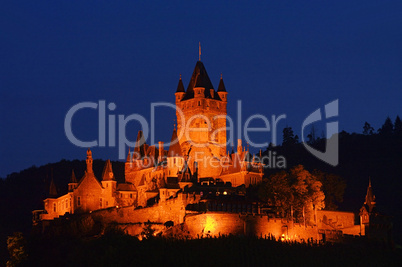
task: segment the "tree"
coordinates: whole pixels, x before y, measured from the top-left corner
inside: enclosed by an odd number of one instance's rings
[[[141,233],[142,238],[147,240],[152,239],[156,236],[155,235],[156,230],[152,227],[152,223],[148,220],[148,222],[144,223],[144,225],[143,229]]]
[[[397,116],[394,123],[394,134],[399,137],[402,137],[402,122],[399,116]]]
[[[294,135],[293,129],[290,127],[285,127],[283,130],[283,140],[282,145],[285,146],[293,145],[297,143],[296,139]]]
[[[294,166],[289,172],[282,171],[270,176],[268,180],[264,185],[260,187],[259,196],[261,200],[270,203],[275,207],[275,211],[283,217],[289,218],[293,215],[293,218],[300,222],[304,221],[303,214],[305,215],[306,223],[311,220],[314,210],[324,209],[325,205],[325,196],[322,190],[322,184],[320,180],[305,169],[302,165]],[[291,212],[293,210],[293,214]]]
[[[366,135],[372,135],[374,132],[374,128],[366,121],[363,127],[363,134]]]
[[[307,136],[308,140],[308,144],[314,144],[316,141],[316,131],[314,125],[312,125],[310,133]]]
[[[325,195],[325,210],[338,210],[338,204],[343,202],[343,196],[345,191],[346,185],[345,181],[339,176],[334,174],[328,174],[318,170],[314,170],[313,175],[323,184],[322,189]]]
[[[381,135],[386,136],[391,136],[393,132],[394,128],[394,126],[390,118],[391,117],[387,117],[383,125],[378,131]]]
[[[7,238],[7,247],[10,255],[10,259],[11,260],[7,261],[7,266],[18,266],[22,264],[23,262],[27,260],[27,256],[28,256],[25,250],[26,241],[25,240],[22,233],[21,232],[17,232]]]

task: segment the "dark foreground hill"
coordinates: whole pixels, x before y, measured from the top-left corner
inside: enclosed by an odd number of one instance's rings
[[[282,266],[340,266],[345,264],[349,266],[399,266],[402,259],[400,250],[375,243],[355,241],[350,243],[338,244],[328,244],[320,246],[308,244],[284,243],[271,240],[231,236],[216,238],[208,238],[193,240],[169,240],[155,237],[151,239],[140,241],[137,238],[119,233],[113,232],[99,237],[84,239],[75,239],[71,237],[57,237],[37,239],[32,238],[26,241],[22,249],[27,257],[20,257],[26,266],[156,266]]]

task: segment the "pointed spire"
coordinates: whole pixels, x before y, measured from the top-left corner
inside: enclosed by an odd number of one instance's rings
[[[52,176],[49,189],[49,197],[52,198],[56,198],[58,195],[56,186],[53,179],[53,174]]]
[[[74,172],[74,168],[72,171],[72,175],[70,181],[70,183],[77,183],[77,180]]]
[[[180,77],[176,92],[177,93],[185,93],[185,91],[181,76],[181,75],[180,73]]]
[[[221,92],[227,92],[223,81],[222,74],[221,75],[221,76],[218,88],[218,90],[216,91]]]
[[[110,160],[107,160],[105,164],[102,176],[102,180],[105,181],[110,181],[115,180],[114,175],[112,170],[112,166]]]
[[[199,41],[199,61],[201,61],[201,45]]]
[[[131,155],[130,146],[129,148],[126,162],[131,162]]]
[[[136,153],[135,157],[138,158],[138,155],[141,158],[145,156],[145,139],[144,139],[142,131],[140,130],[138,133],[136,142],[134,150],[135,155]]]
[[[373,191],[371,185],[371,180],[369,177],[369,184],[368,186],[366,195],[364,204],[368,206],[368,211],[371,213],[376,204],[375,199],[375,194],[374,196]]]

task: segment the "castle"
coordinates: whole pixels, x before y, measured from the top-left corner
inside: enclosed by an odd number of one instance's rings
[[[147,145],[141,130],[139,131],[133,151],[129,151],[125,165],[125,183],[117,184],[110,161],[106,161],[100,183],[93,173],[92,166],[92,152],[88,148],[86,163],[87,167],[84,175],[78,182],[73,171],[68,188],[68,193],[62,196],[58,196],[52,181],[48,198],[44,200],[44,212],[41,216],[42,220],[50,220],[66,214],[83,213],[114,207],[147,207],[149,202],[162,201],[174,197],[179,193],[197,183],[202,184],[218,183],[233,187],[254,185],[262,182],[263,172],[263,167],[261,163],[254,159],[244,147],[239,139],[236,151],[227,152],[226,140],[227,92],[221,75],[218,90],[214,89],[203,63],[198,61],[195,67],[186,91],[180,76],[175,96],[177,124],[177,131],[174,127],[168,150],[164,150],[164,142],[159,142],[158,147]]]
[[[67,193],[59,197],[52,179],[50,187],[49,197],[44,200],[44,210],[34,211],[34,224],[50,222],[56,219],[76,214],[102,224],[117,223],[124,226],[127,233],[137,235],[141,233],[141,224],[148,221],[163,224],[169,223],[185,225],[187,234],[194,238],[205,235],[238,234],[262,236],[273,235],[284,238],[303,240],[312,238],[318,240],[339,239],[343,234],[356,235],[371,235],[381,238],[389,234],[391,225],[388,218],[380,215],[375,209],[375,201],[370,181],[364,204],[360,211],[360,225],[355,225],[355,215],[350,212],[316,210],[313,225],[297,224],[292,220],[273,217],[261,210],[260,203],[248,201],[242,197],[245,193],[244,188],[261,183],[263,175],[263,164],[243,147],[239,139],[236,150],[227,151],[226,124],[228,94],[221,75],[217,92],[213,87],[203,63],[198,60],[186,91],[180,76],[175,96],[177,127],[173,127],[172,137],[166,150],[164,142],[158,142],[158,146],[148,144],[139,130],[133,151],[129,150],[125,164],[125,183],[116,183],[111,161],[106,161],[100,182],[95,176],[92,167],[93,161],[91,149],[87,149],[86,170],[82,178],[77,180],[73,170]]]

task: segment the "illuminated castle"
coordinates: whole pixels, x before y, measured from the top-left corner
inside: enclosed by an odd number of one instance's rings
[[[49,198],[44,200],[45,211],[41,219],[48,220],[61,216],[67,213],[89,212],[112,207],[137,206],[146,207],[151,202],[164,201],[183,192],[194,184],[210,184],[219,183],[234,187],[242,185],[248,186],[262,182],[263,170],[262,164],[252,157],[239,140],[236,151],[227,152],[226,137],[227,92],[221,76],[217,92],[213,87],[203,63],[198,60],[186,91],[180,76],[175,96],[177,124],[177,131],[174,127],[168,150],[164,150],[164,142],[159,142],[157,147],[146,144],[142,132],[138,132],[136,143],[133,151],[129,150],[125,167],[125,183],[119,185],[115,180],[110,160],[106,162],[100,183],[92,171],[92,154],[89,148],[87,152],[87,169],[83,177],[78,182],[73,172],[69,187],[69,191],[66,195],[58,196],[53,183],[51,185]]]

